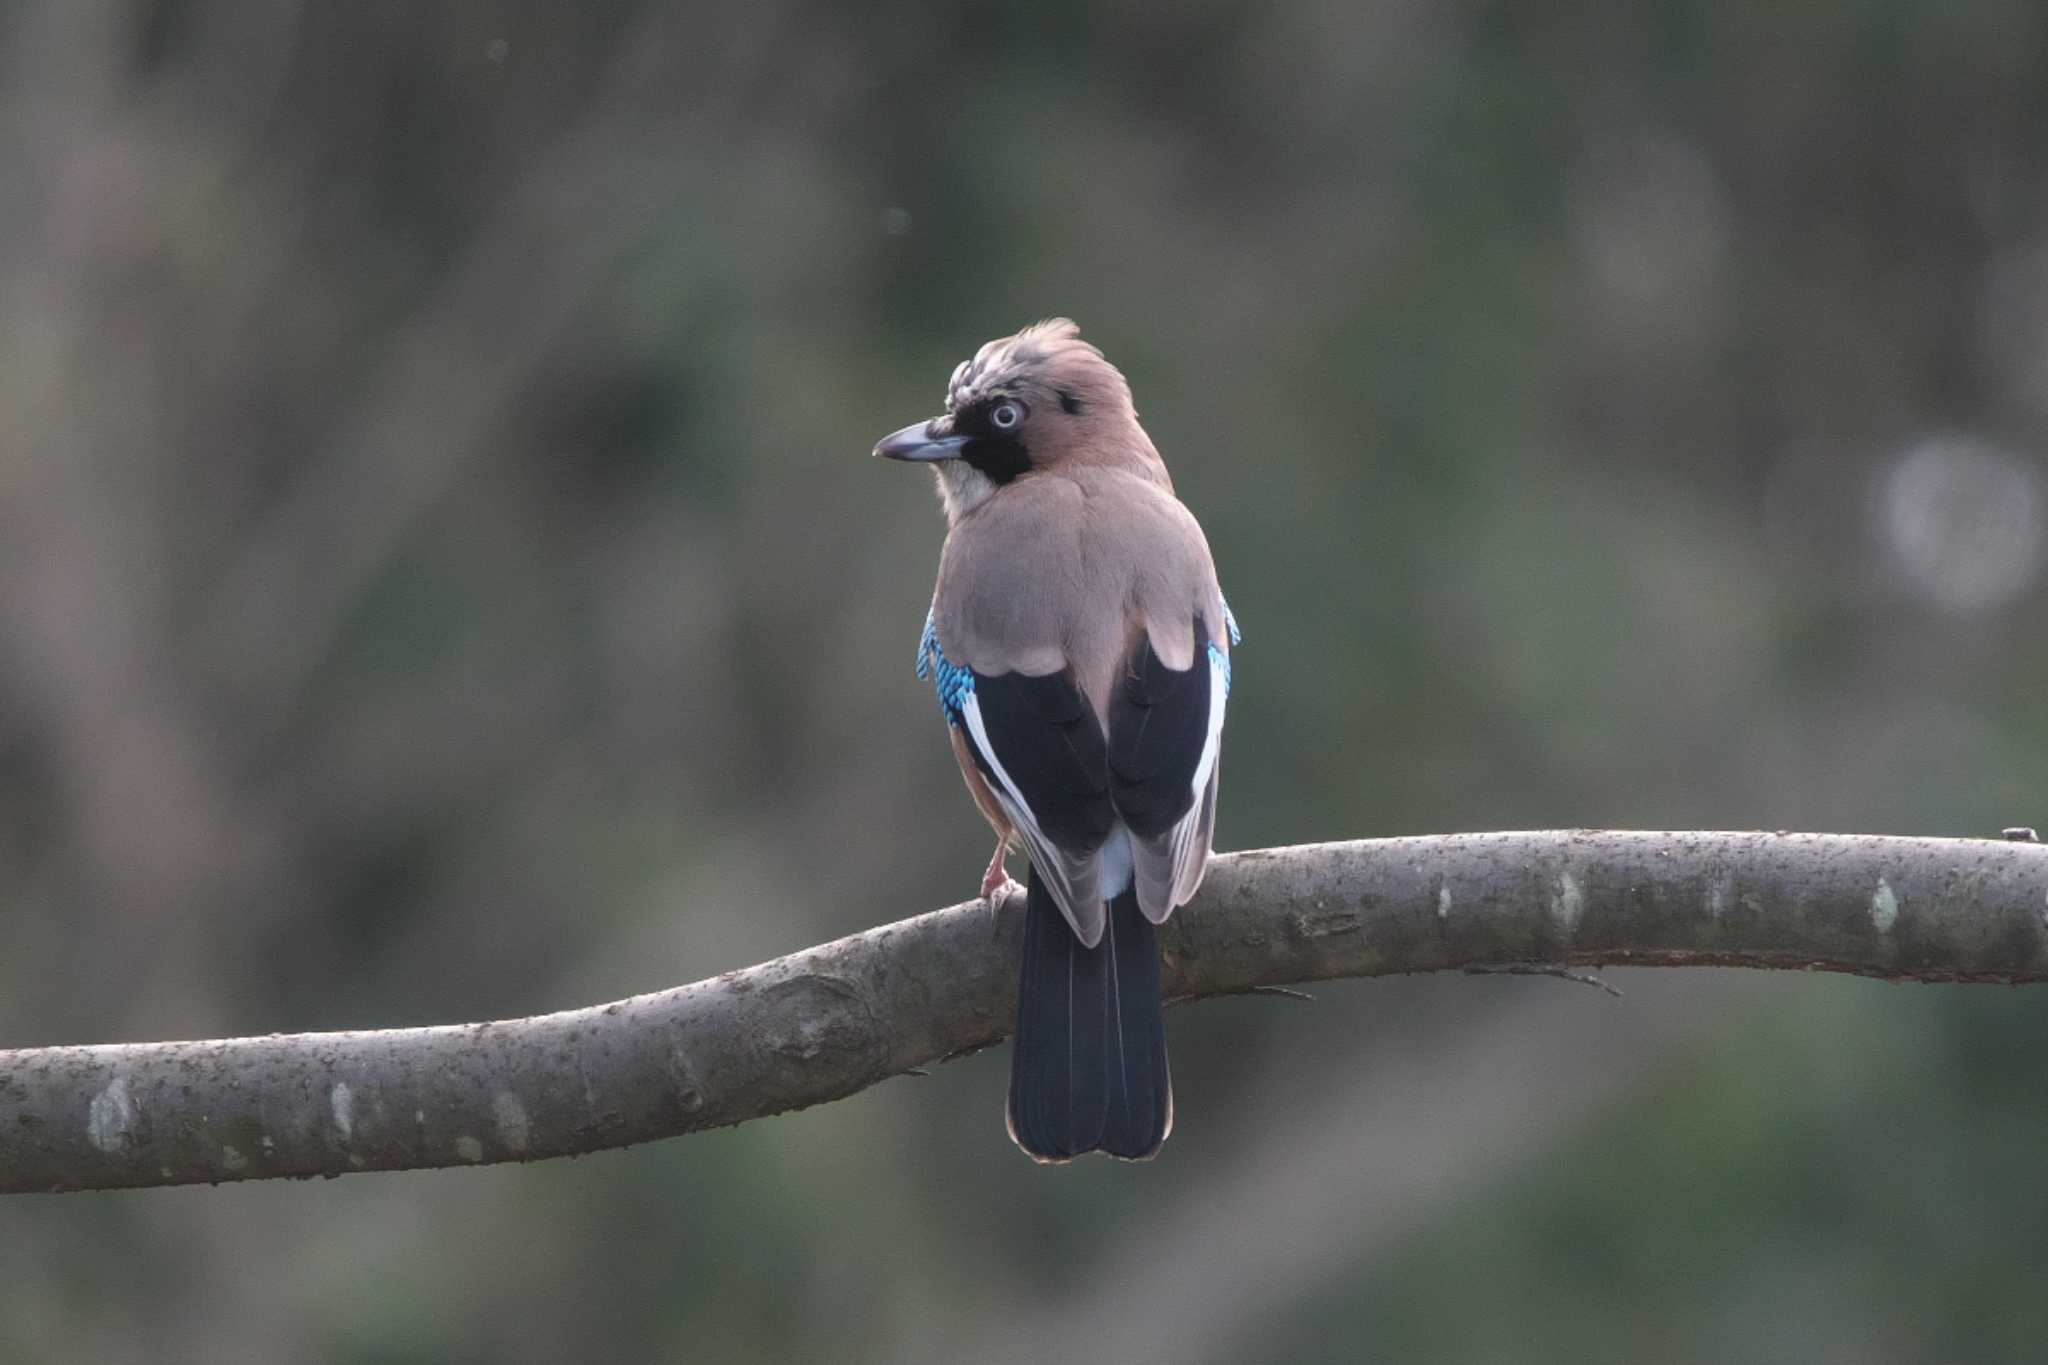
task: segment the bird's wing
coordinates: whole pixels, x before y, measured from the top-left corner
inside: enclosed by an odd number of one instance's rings
[[[1135,878],[1140,909],[1154,924],[1162,921],[1198,888],[1209,855],[1230,665],[1227,651],[1209,639],[1199,616],[1194,621],[1195,649],[1190,668],[1175,670],[1162,663],[1148,639],[1140,638],[1110,700],[1107,750],[1111,803],[1133,837]]]
[[[1063,914],[1084,946],[1094,947],[1103,936],[1105,911],[1098,875],[1102,847],[1111,832],[1114,817],[1104,739],[1093,712],[1067,672],[1033,676],[1018,673],[972,674],[973,684],[961,701],[960,716],[976,761]]]

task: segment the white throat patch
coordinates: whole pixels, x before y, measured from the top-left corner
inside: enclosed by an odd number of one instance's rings
[[[996,486],[986,475],[964,460],[955,458],[939,462],[933,465],[937,489],[950,525],[977,507],[992,494]]]

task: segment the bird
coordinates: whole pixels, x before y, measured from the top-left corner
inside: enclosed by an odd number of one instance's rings
[[[1201,524],[1176,495],[1165,463],[1139,421],[1125,377],[1069,318],[1052,318],[986,343],[951,373],[942,414],[895,431],[875,445],[874,456],[930,466],[948,526],[934,591],[916,654],[916,676],[933,684],[966,788],[998,839],[980,890],[993,907],[1009,901],[1006,856],[1019,846],[1030,859],[1006,1125],[1013,1142],[1037,1162],[1059,1164],[1094,1150],[1133,1161],[1155,1156],[1173,1127],[1157,927],[1195,894],[1211,857],[1231,649],[1239,640]]]

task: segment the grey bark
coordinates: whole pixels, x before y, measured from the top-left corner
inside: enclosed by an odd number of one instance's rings
[[[974,902],[888,925],[706,981],[594,1007],[517,1020],[409,1029],[0,1051],[0,1193],[135,1187],[533,1160],[615,1148],[807,1107],[999,1041],[1010,1029],[1020,917]],[[1162,932],[1167,991],[1180,1000],[1226,995],[1284,983],[1518,963],[1738,966],[1836,971],[1897,980],[2018,983],[2048,980],[2048,846],[2028,842],[1827,835],[1563,831],[1396,838],[1253,851],[1217,858],[1200,894]]]

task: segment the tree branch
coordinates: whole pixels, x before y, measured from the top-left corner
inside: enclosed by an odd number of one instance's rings
[[[1021,917],[973,902],[868,931],[737,972],[612,1004],[517,1020],[411,1029],[0,1051],[0,1192],[102,1189],[532,1160],[620,1147],[815,1105],[1003,1039],[1010,1027]],[[2048,845],[2012,841],[1744,833],[1562,831],[1397,838],[1253,851],[1217,858],[1199,897],[1161,932],[1168,992],[1192,1000],[1285,983],[1515,963],[1739,966],[1835,971],[1896,980],[2015,983],[2048,980]]]

